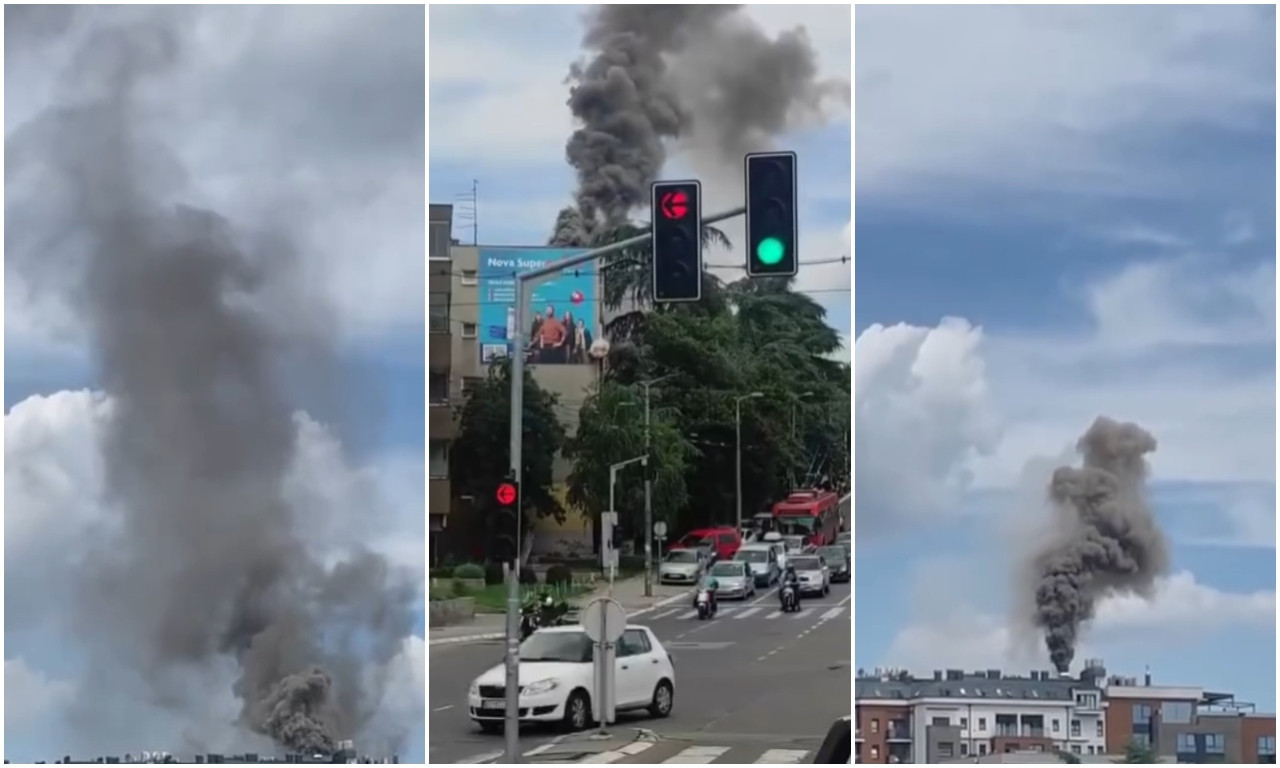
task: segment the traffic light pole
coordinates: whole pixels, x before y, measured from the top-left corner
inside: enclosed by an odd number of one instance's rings
[[[653,237],[651,231],[550,263],[540,268],[516,274],[514,304],[515,327],[511,345],[510,372],[510,466],[512,479],[523,496],[522,458],[524,373],[525,365],[524,354],[525,346],[522,328],[526,311],[526,289],[538,280],[647,242]],[[508,592],[506,624],[505,695],[505,752],[503,764],[520,764],[519,737],[519,621],[520,609],[519,576],[523,546],[523,497],[516,503],[518,525],[516,554],[513,566],[508,572]],[[704,226],[746,214],[745,205],[701,219]]]

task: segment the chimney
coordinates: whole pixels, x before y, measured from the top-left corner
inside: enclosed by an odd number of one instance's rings
[[[1149,666],[1145,666],[1144,683],[1144,687],[1151,687],[1152,683],[1152,678]]]

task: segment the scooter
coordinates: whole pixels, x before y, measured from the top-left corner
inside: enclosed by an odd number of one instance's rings
[[[790,584],[784,584],[779,591],[782,612],[793,612],[799,610],[799,599],[798,592],[795,586]]]
[[[695,601],[699,620],[704,620],[714,616],[716,609],[715,604],[708,589],[703,588],[698,591]]]
[[[527,607],[522,611],[520,629],[520,639],[522,643],[525,640],[535,632],[539,627],[539,618],[537,609],[532,609]]]

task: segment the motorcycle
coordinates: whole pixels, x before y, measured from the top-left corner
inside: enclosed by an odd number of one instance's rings
[[[704,620],[709,618],[715,614],[716,609],[714,601],[709,590],[703,588],[698,591],[695,601],[699,620]]]
[[[779,591],[781,606],[783,612],[791,612],[799,610],[799,597],[797,588],[791,584],[784,584]]]
[[[521,642],[527,639],[539,628],[539,616],[537,611],[527,607],[521,612],[520,635]]]

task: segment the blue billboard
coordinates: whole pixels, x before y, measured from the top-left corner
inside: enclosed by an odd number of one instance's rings
[[[543,267],[547,264],[583,252],[583,249],[511,247],[480,247],[477,273],[480,305],[478,314],[479,326],[477,332],[481,362],[488,363],[511,354],[510,345],[518,319],[528,342],[524,351],[526,363],[548,365],[587,364],[592,362],[588,352],[599,333],[599,306],[597,302],[597,265],[589,263],[537,282],[531,289],[531,300],[526,306],[526,318],[516,318],[514,314],[515,275]]]

